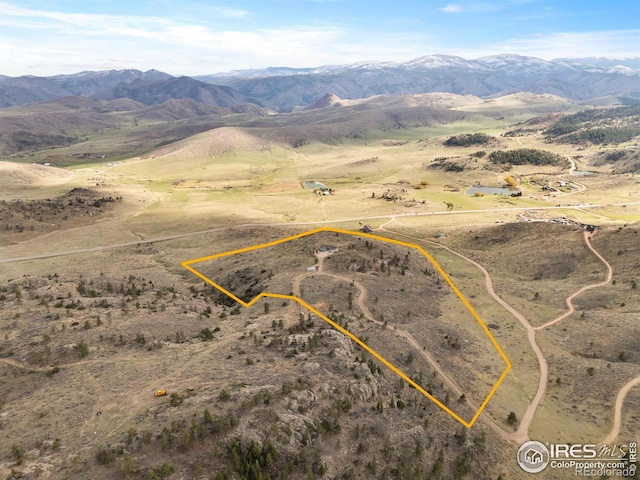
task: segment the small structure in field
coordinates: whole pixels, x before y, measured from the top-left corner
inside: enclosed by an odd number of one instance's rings
[[[318,248],[317,252],[323,254],[332,254],[338,251],[338,247],[336,246],[330,246],[324,245],[319,248]]]

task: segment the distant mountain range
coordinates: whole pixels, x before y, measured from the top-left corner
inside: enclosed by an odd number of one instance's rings
[[[383,94],[392,96],[440,92],[489,97],[519,92],[549,93],[580,101],[608,96],[640,98],[640,58],[622,59],[594,58],[567,58],[547,61],[532,57],[504,54],[470,60],[455,56],[439,55],[424,56],[407,62],[365,62],[345,65],[298,69],[285,67],[237,71],[221,74],[192,77],[174,77],[160,71],[116,70],[41,77],[28,76],[16,77],[0,76],[0,108],[53,100],[68,96],[88,97],[97,100],[129,99],[148,105],[157,105],[170,100],[187,99],[214,107],[265,114],[268,110],[287,111],[312,104],[331,92],[343,99],[359,99]]]
[[[439,92],[476,95],[481,97],[500,96],[523,91],[535,93],[549,93],[580,101],[607,96],[619,96],[640,97],[640,58],[617,60],[597,58],[576,59],[570,58],[547,61],[536,58],[516,55],[499,55],[470,60],[455,56],[431,55],[404,62],[378,62],[360,63],[338,66],[325,66],[314,69],[275,69],[239,71],[226,74],[195,77],[200,80],[229,86],[248,96],[257,96],[280,111],[314,102],[330,91],[344,99],[363,98],[381,94],[400,95]]]

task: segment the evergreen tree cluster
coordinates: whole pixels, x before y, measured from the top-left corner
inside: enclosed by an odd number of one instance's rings
[[[592,128],[576,132],[563,138],[563,143],[578,144],[588,143],[597,144],[620,144],[631,140],[635,137],[640,135],[640,125],[638,126],[614,127]]]
[[[444,146],[460,146],[465,147],[473,145],[482,145],[487,144],[491,141],[493,137],[482,133],[474,133],[472,134],[461,134],[450,137],[444,142]]]
[[[494,151],[489,156],[490,162],[497,164],[522,165],[536,165],[540,166],[547,165],[560,165],[564,160],[559,155],[544,151],[535,149],[516,149],[518,150],[500,151]]]
[[[276,478],[276,470],[274,467],[274,461],[278,456],[278,452],[271,442],[268,442],[262,447],[255,442],[245,445],[233,438],[229,445],[229,453],[231,457],[234,470],[241,475],[241,479],[252,480],[264,480]]]
[[[640,105],[630,105],[616,108],[586,110],[563,117],[558,120],[543,132],[548,141],[556,140],[564,143],[575,144],[583,144],[587,143],[598,144],[617,144],[627,142],[640,134]]]

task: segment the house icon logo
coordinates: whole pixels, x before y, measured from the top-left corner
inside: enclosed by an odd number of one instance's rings
[[[543,444],[537,441],[529,441],[522,445],[518,451],[517,457],[518,463],[523,470],[529,473],[536,473],[540,472],[546,468],[549,462],[550,456],[547,447]]]

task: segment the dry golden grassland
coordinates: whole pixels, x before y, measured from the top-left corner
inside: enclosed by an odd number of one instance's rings
[[[427,382],[436,385],[442,382],[428,360],[437,361],[460,390],[454,397],[464,396],[476,406],[467,408],[465,402],[451,408],[469,422],[506,368],[506,364],[479,323],[431,262],[417,250],[355,235],[321,232],[280,244],[191,264],[190,265],[213,282],[247,302],[262,292],[284,295],[296,295],[361,339],[368,338],[368,345],[427,390],[426,375],[434,372]],[[316,261],[312,253],[324,245],[339,247],[338,251],[322,261],[322,271],[309,273],[304,270]],[[451,393],[433,394],[444,404],[451,405]],[[404,335],[411,335],[415,345],[405,342]],[[429,352],[430,358],[422,358],[424,350]],[[463,416],[460,410],[468,410]]]
[[[57,260],[47,265],[48,277],[40,269],[40,264],[23,265],[21,277],[3,283],[2,335],[3,381],[0,390],[3,400],[3,431],[23,452],[22,465],[16,465],[10,450],[3,452],[3,466],[34,472],[38,469],[54,472],[54,478],[81,478],[116,475],[133,459],[136,469],[157,468],[167,460],[191,476],[201,469],[223,468],[228,457],[226,435],[232,431],[246,439],[263,439],[267,431],[285,459],[302,449],[301,442],[310,442],[328,473],[339,474],[346,461],[336,448],[338,442],[360,449],[363,463],[356,469],[366,475],[366,465],[375,455],[382,468],[390,468],[397,455],[410,455],[419,440],[423,460],[406,463],[430,471],[442,444],[463,428],[421,395],[398,382],[396,376],[372,368],[361,351],[316,319],[301,325],[291,303],[265,299],[250,309],[238,310],[216,304],[216,292],[177,269],[172,261],[181,245],[143,246]],[[236,426],[209,428],[196,439],[184,433],[193,412],[200,419],[207,408],[217,423],[222,418],[235,419]],[[456,450],[464,451],[464,445],[475,437],[490,445],[495,444],[479,426]],[[116,462],[102,467],[97,452],[115,450]],[[170,398],[153,398],[153,390],[162,388],[177,396]],[[243,243],[256,240],[262,229],[236,239]],[[208,244],[223,245],[232,239],[213,235]],[[481,461],[476,471],[493,472],[491,464]],[[209,457],[194,462],[191,456],[208,450]],[[339,422],[340,432],[332,433],[333,422]],[[384,453],[387,442],[394,450]]]
[[[516,429],[506,421],[512,411],[520,420],[536,392],[540,369],[521,323],[488,295],[483,274],[472,264],[437,245],[448,246],[487,268],[497,293],[537,327],[565,312],[567,295],[607,277],[604,264],[587,248],[580,227],[555,223],[519,221],[519,214],[540,220],[567,218],[600,227],[591,243],[613,267],[613,282],[575,298],[576,313],[535,335],[549,365],[548,389],[530,427],[529,437],[545,441],[596,442],[610,431],[617,390],[639,373],[637,260],[640,189],[635,175],[611,175],[608,167],[590,167],[589,161],[601,148],[548,144],[533,130],[520,137],[499,137],[516,122],[540,113],[578,108],[555,99],[521,96],[470,105],[457,121],[384,130],[329,142],[313,140],[294,148],[278,139],[275,128],[228,128],[205,132],[153,151],[64,169],[2,162],[0,200],[5,201],[0,232],[0,429],[11,442],[0,450],[0,477],[22,471],[27,479],[50,471],[51,478],[148,478],[166,468],[185,478],[215,478],[215,474],[241,475],[234,459],[247,460],[243,447],[231,448],[232,436],[250,450],[252,442],[272,442],[278,452],[262,474],[286,471],[291,479],[309,475],[354,478],[465,478],[523,478],[514,458],[517,447],[487,423],[484,414],[507,434]],[[180,266],[182,261],[284,238],[323,225],[358,231],[365,223],[378,230],[375,234],[420,245],[432,254],[487,325],[513,367],[470,431],[351,342],[289,300],[262,299],[250,309],[238,308]],[[403,275],[404,246],[363,247],[363,240],[326,237],[326,243],[342,242],[339,252],[323,261],[324,272],[335,276],[307,275],[315,243],[281,250],[266,260],[244,259],[245,265],[225,264],[216,274],[244,294],[248,285],[234,272],[247,267],[247,275],[288,295],[298,287],[313,303],[341,320],[429,386],[436,397],[469,417],[502,370],[485,335],[452,292],[442,293],[433,277],[422,273],[430,266],[412,253]],[[590,176],[570,176],[563,166],[496,166],[486,158],[491,151],[526,147],[570,156]],[[118,195],[123,199],[97,208],[66,205],[65,219],[50,205],[75,188],[90,188],[92,200]],[[638,436],[637,389],[630,392],[623,409],[620,443]],[[471,185],[503,186],[509,174],[517,181],[523,197],[465,194]],[[481,131],[497,137],[487,146],[447,147],[442,144],[449,135]],[[465,403],[420,351],[398,332],[409,334],[465,392]],[[303,185],[312,180],[324,183],[333,193],[322,196]],[[361,291],[349,282],[356,280],[368,291],[362,302],[374,318],[370,322],[358,301]],[[442,157],[461,172],[438,167]],[[170,396],[154,398],[154,389],[168,389]],[[400,258],[389,279],[388,260]],[[558,191],[541,190],[544,183],[558,186]],[[111,131],[114,143],[124,139]],[[356,271],[361,259],[366,271]]]

